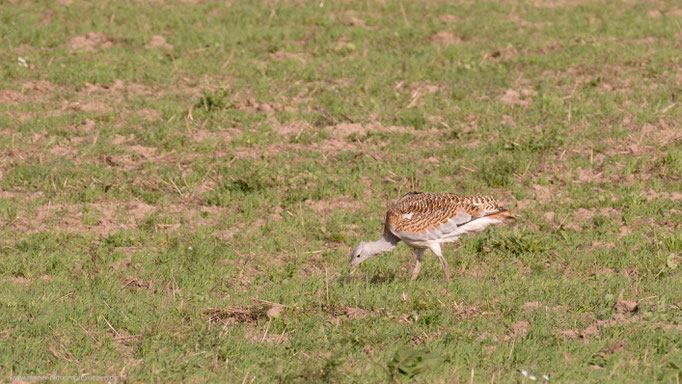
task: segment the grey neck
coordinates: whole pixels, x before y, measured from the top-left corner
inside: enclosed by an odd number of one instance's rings
[[[396,247],[398,242],[401,241],[397,237],[390,233],[385,233],[383,237],[377,241],[371,242],[367,242],[365,248],[369,250],[371,254],[375,255],[392,250]]]

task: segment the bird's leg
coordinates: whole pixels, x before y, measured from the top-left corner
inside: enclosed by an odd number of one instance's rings
[[[417,277],[421,269],[421,261],[424,251],[424,249],[417,249],[416,252],[416,264],[412,274],[411,280],[415,280]]]
[[[440,260],[443,271],[444,272],[446,281],[449,281],[450,277],[449,268],[449,266],[446,259],[443,257],[440,245],[438,243],[434,244],[433,244],[429,247],[434,254],[436,254]]]

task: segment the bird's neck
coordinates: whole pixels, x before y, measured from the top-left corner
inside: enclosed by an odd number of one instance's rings
[[[376,241],[366,243],[365,248],[367,250],[369,250],[372,255],[377,255],[381,253],[393,250],[397,245],[399,239],[390,233],[385,233],[383,237]]]

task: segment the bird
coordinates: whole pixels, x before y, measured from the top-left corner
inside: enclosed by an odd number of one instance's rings
[[[457,241],[459,237],[469,233],[483,231],[489,226],[511,219],[515,220],[516,216],[501,206],[497,200],[489,196],[463,196],[449,193],[409,192],[393,203],[389,205],[385,217],[383,236],[378,241],[361,242],[354,248],[350,255],[349,272],[359,264],[375,256],[393,250],[401,240],[416,251],[416,263],[410,280],[415,280],[421,269],[422,256],[427,249],[431,250],[439,259],[447,282],[450,278],[449,265],[443,255],[440,244]]]

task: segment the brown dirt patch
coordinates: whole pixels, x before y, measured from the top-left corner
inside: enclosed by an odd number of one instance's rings
[[[144,108],[136,112],[138,116],[139,116],[148,121],[155,121],[159,119],[161,114],[157,111],[153,109],[148,108]]]
[[[59,156],[72,156],[76,154],[78,152],[73,148],[61,145],[57,145],[57,146],[52,147],[49,152],[54,155]]]
[[[12,198],[21,199],[27,201],[44,197],[44,193],[42,191],[34,192],[26,192],[6,191],[0,190],[0,198],[7,199]]]
[[[103,102],[97,101],[91,101],[84,104],[79,104],[78,107],[81,110],[85,112],[95,113],[102,114],[108,113],[112,111],[112,108],[107,104]]]
[[[457,319],[468,320],[480,316],[485,315],[489,315],[489,312],[482,311],[479,309],[480,303],[474,303],[473,305],[462,302],[461,303],[453,302],[452,307],[454,315]]]
[[[37,26],[42,27],[47,26],[53,21],[55,14],[54,10],[50,10],[45,13],[45,14],[42,19],[38,22]]]
[[[0,91],[0,103],[5,104],[14,104],[23,102],[27,99],[23,94],[17,91],[9,90]]]
[[[169,44],[163,36],[157,35],[153,35],[150,39],[146,46],[149,49],[156,49],[171,50],[174,48],[173,45]]]
[[[112,39],[99,32],[89,32],[84,35],[80,35],[72,37],[69,41],[69,46],[72,51],[76,51],[95,52],[98,48],[105,49],[112,47]]]
[[[258,321],[258,320],[266,317],[265,312],[262,308],[231,306],[232,307],[216,308],[209,308],[202,311],[209,323],[219,323],[225,325],[230,325],[238,323],[250,323]]]
[[[445,14],[440,16],[440,19],[442,22],[454,24],[458,22],[459,20],[457,17],[451,14]]]
[[[530,324],[528,321],[524,320],[520,320],[512,325],[512,329],[511,333],[507,336],[506,335],[505,339],[512,339],[518,337],[522,337],[526,335],[530,329]]]
[[[121,135],[115,134],[111,141],[111,143],[115,145],[119,145],[123,144],[127,142],[131,142],[135,140],[135,135],[133,134],[125,135]]]
[[[361,27],[365,27],[367,23],[363,20],[355,16],[351,15],[347,15],[343,21],[344,25],[348,26]]]
[[[304,132],[308,131],[309,132],[315,130],[312,126],[306,122],[302,121],[295,121],[284,124],[273,124],[272,127],[275,132],[281,136],[290,138],[293,137],[297,138],[299,136]]]
[[[342,123],[335,126],[326,127],[331,132],[332,136],[341,137],[346,137],[352,134],[358,134],[362,135],[367,133],[370,129],[369,126],[364,126],[358,123]]]
[[[544,28],[552,25],[552,23],[550,22],[531,22],[524,19],[520,16],[514,13],[512,13],[509,17],[510,21],[517,23],[519,26],[523,27]]]
[[[501,48],[497,49],[489,53],[488,56],[492,61],[500,61],[509,60],[519,55],[518,51],[515,47],[511,46]]]
[[[623,300],[622,298],[618,298],[616,303],[614,305],[614,309],[619,312],[622,313],[633,313],[638,311],[638,302],[636,301]]]
[[[154,156],[157,150],[157,148],[152,147],[148,147],[140,145],[134,145],[126,147],[128,150],[133,152],[138,155],[145,158],[149,158]]]
[[[239,149],[233,153],[238,158],[251,158],[262,159],[275,156],[283,152],[293,152],[297,151],[316,152],[326,155],[336,154],[345,151],[367,151],[371,147],[376,149],[375,145],[349,140],[354,135],[363,136],[370,132],[394,133],[399,134],[411,132],[417,136],[433,138],[435,134],[440,134],[439,130],[423,131],[417,131],[412,128],[400,126],[392,126],[386,127],[379,123],[360,124],[356,123],[342,123],[324,128],[330,132],[330,136],[321,142],[286,144],[278,143],[257,148]],[[274,131],[283,136],[294,137],[305,132],[317,133],[316,129],[304,122],[297,122],[284,125],[273,125]]]
[[[555,212],[553,211],[546,211],[548,212],[544,212],[543,216],[547,222],[552,223],[554,222],[555,214]]]
[[[225,325],[232,325],[238,323],[253,323],[266,318],[271,318],[280,316],[280,314],[286,307],[280,304],[263,302],[259,304],[251,306],[231,306],[220,308],[208,308],[202,311],[210,324],[215,323],[219,323]]]
[[[597,320],[581,331],[574,330],[572,329],[560,331],[559,334],[566,338],[577,339],[581,339],[587,341],[591,339],[598,339],[601,333],[601,329],[606,328],[610,328],[619,325],[629,324],[641,321],[641,315],[637,315],[626,317],[621,313],[615,313],[610,320]]]
[[[77,233],[91,233],[104,234],[114,232],[119,230],[135,228],[155,207],[137,202],[131,203],[95,203],[79,205],[68,205],[50,204],[38,207],[36,212],[18,212],[16,218],[10,223],[4,224],[26,233],[34,233],[57,229]],[[96,218],[97,222],[91,225],[84,222],[86,216]],[[124,221],[117,221],[118,217],[122,217]],[[5,222],[3,218],[0,222]]]
[[[378,311],[372,310],[368,310],[360,308],[347,307],[346,309],[345,307],[345,314],[348,319],[362,319],[370,315],[375,315],[379,312]]]
[[[537,96],[537,92],[530,89],[525,89],[525,88],[518,91],[511,89],[507,89],[501,97],[500,100],[504,104],[512,106],[528,106],[532,101],[535,96]]]
[[[352,50],[350,49],[354,47],[354,46],[351,39],[345,36],[341,36],[334,44],[333,49],[337,51],[342,51],[346,49]]]
[[[27,286],[30,282],[31,284],[31,280],[27,278],[19,276],[9,276],[4,279],[7,281],[14,283],[18,285]]]
[[[111,264],[112,269],[115,271],[120,271],[125,270],[131,267],[133,267],[132,262],[132,253],[135,251],[131,249],[123,249],[123,251],[127,253],[127,258],[122,260],[116,261]],[[139,263],[134,266],[136,270],[137,269],[141,268],[141,263],[140,265]],[[119,249],[117,248],[117,250],[121,250]]]
[[[440,31],[435,34],[431,37],[431,41],[436,44],[447,47],[447,46],[454,45],[462,43],[462,39],[450,31],[443,30],[445,31]]]
[[[53,84],[46,80],[34,80],[36,81],[31,80],[23,84],[22,89],[28,91],[47,92],[51,92],[55,88]]]
[[[671,200],[675,201],[682,200],[682,193],[678,192],[659,192],[649,189],[648,191],[644,191],[640,193],[640,197],[645,197],[649,201],[660,199],[664,199]]]
[[[587,3],[583,0],[534,0],[531,4],[537,8],[554,9],[561,8],[576,7]]]
[[[650,10],[647,12],[647,16],[650,18],[655,18],[653,19],[659,18],[662,16],[662,12],[659,10]]]
[[[94,99],[90,96],[107,96],[116,100],[121,100],[124,95],[135,96],[146,96],[151,95],[155,92],[151,88],[142,84],[132,83],[126,83],[118,78],[110,84],[94,84],[86,82],[83,89],[79,93],[79,99]]]
[[[538,185],[540,184],[536,184],[532,186],[535,191],[535,195],[537,200],[543,202],[547,202],[551,201],[556,194],[556,193],[551,190],[548,186]]]

